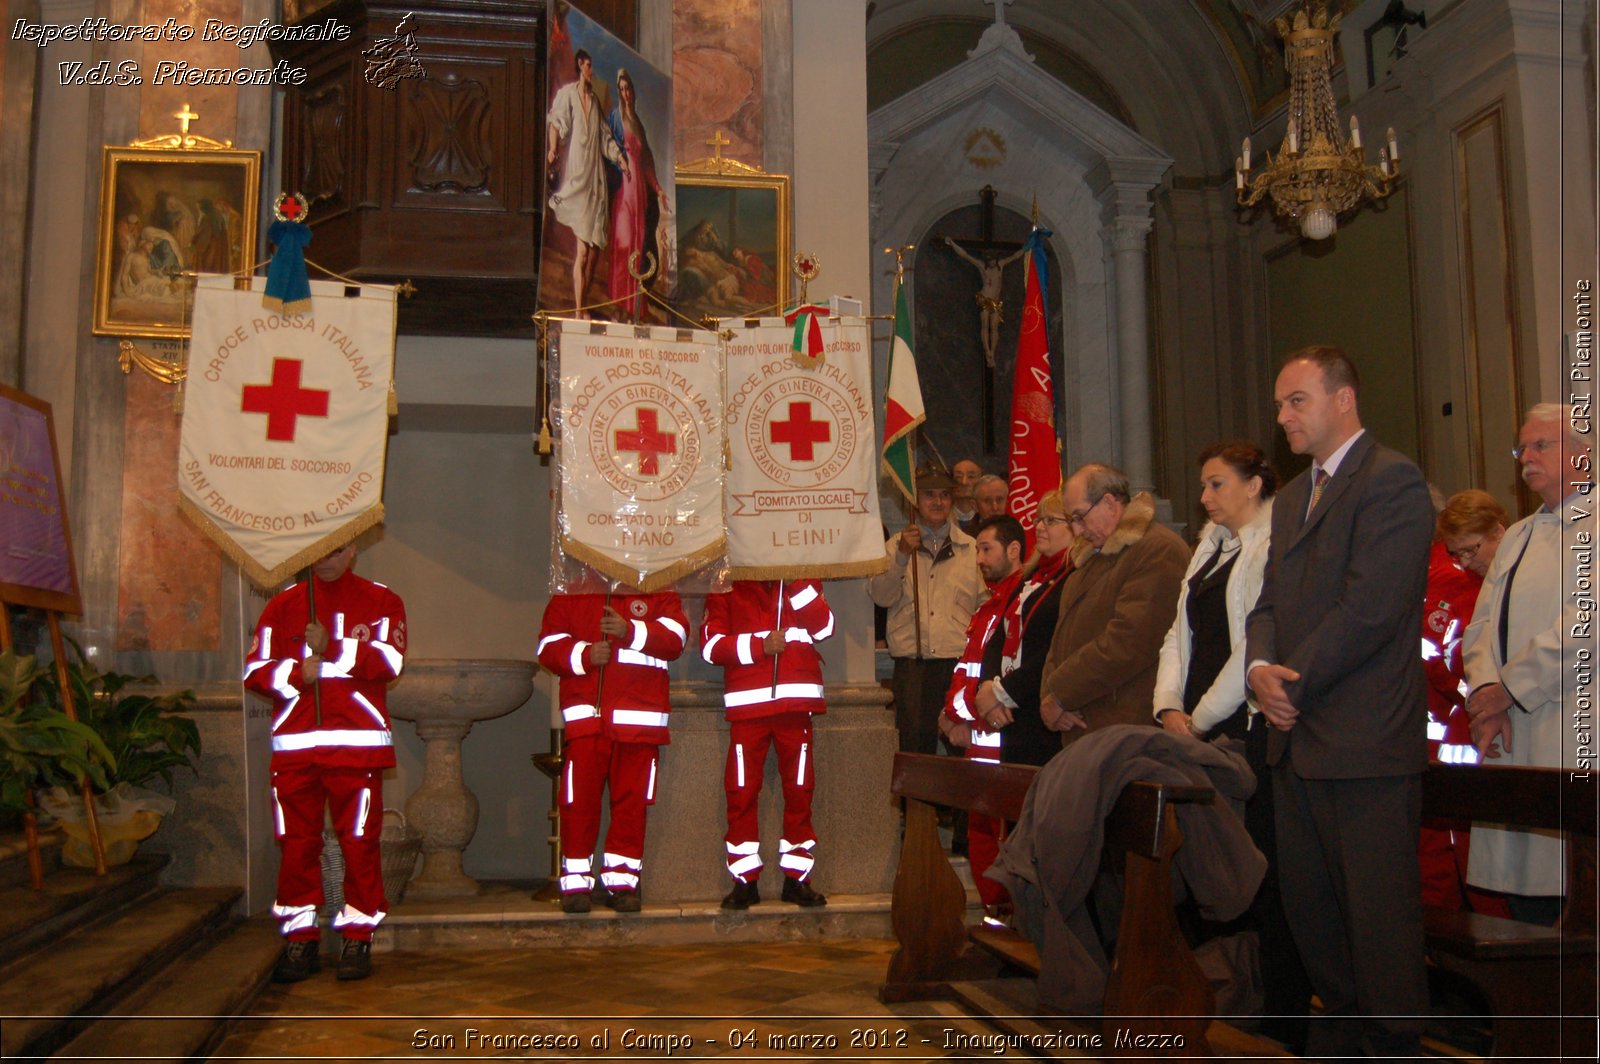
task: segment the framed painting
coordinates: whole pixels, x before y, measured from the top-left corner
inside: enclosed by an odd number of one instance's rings
[[[694,319],[722,318],[781,312],[789,300],[791,215],[789,175],[771,174],[724,158],[702,160],[676,172],[678,261],[677,305],[680,312]]]
[[[50,404],[23,392],[0,384],[0,602],[76,614],[82,611]]]
[[[181,150],[133,147],[105,147],[103,157],[93,330],[98,335],[183,339],[188,337],[194,273],[242,273],[255,265],[260,165],[260,152],[230,149]]]

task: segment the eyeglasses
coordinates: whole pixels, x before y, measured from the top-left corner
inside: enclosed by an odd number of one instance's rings
[[[1459,550],[1453,550],[1447,549],[1448,556],[1458,563],[1464,563],[1473,559],[1486,543],[1481,538],[1477,543],[1464,547]]]
[[[1543,439],[1512,448],[1511,452],[1515,460],[1520,462],[1525,454],[1531,451],[1538,454],[1542,454],[1555,449],[1559,446],[1559,441],[1552,439]]]
[[[1088,516],[1103,500],[1107,496],[1103,495],[1087,508],[1081,511],[1067,514],[1066,520],[1070,525],[1083,526]]]
[[[1036,518],[1035,525],[1044,526],[1064,526],[1070,523],[1068,518],[1056,516],[1041,516]]]

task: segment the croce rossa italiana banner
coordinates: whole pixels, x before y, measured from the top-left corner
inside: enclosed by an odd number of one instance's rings
[[[312,310],[293,317],[263,309],[260,277],[249,291],[235,290],[232,277],[206,275],[197,281],[178,467],[181,507],[260,587],[273,587],[381,521],[389,400],[394,354],[395,299],[392,287],[362,286],[359,296],[347,297],[344,284],[312,282]]]
[[[555,320],[550,329],[558,351],[559,504],[557,514],[561,550],[611,579],[647,592],[658,590],[720,557],[725,548],[722,514],[723,469],[721,360],[716,334],[705,330],[639,329],[628,325]]]
[[[793,351],[796,328],[779,317],[735,324],[726,346],[727,410],[725,418],[730,461],[726,493],[729,562],[735,579],[841,578],[874,574],[886,566],[877,487],[877,441],[871,386],[871,343],[868,322],[858,317],[830,318],[818,313],[821,342],[812,355]]]

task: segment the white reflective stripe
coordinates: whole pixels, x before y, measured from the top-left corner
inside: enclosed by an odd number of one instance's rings
[[[592,889],[594,882],[593,877],[586,875],[562,875],[559,881],[559,888],[562,893],[573,893]]]
[[[613,724],[647,727],[666,727],[668,722],[668,713],[638,710],[614,709],[611,715]]]
[[[555,633],[546,636],[541,639],[537,645],[536,656],[543,653],[544,649],[551,643],[569,637],[564,633]]]
[[[285,659],[274,668],[272,674],[272,687],[279,696],[285,699],[291,700],[299,697],[299,692],[290,682],[289,678],[298,663],[292,659]]]
[[[799,878],[803,880],[808,876],[814,864],[814,858],[798,853],[790,853],[780,857],[779,864],[780,868],[791,869],[799,873]]]
[[[386,913],[381,911],[370,915],[362,912],[347,903],[333,919],[333,927],[340,928],[353,925],[368,927],[376,927],[385,917]]]
[[[297,693],[293,698],[289,700],[282,711],[273,721],[270,728],[271,731],[276,732],[288,718],[297,704],[300,696]]]
[[[581,640],[575,642],[569,658],[569,664],[571,672],[575,676],[585,675],[585,662],[587,650],[591,644]]]
[[[813,586],[808,585],[789,597],[790,606],[796,610],[802,609],[816,599],[819,594],[818,590]]]
[[[363,788],[361,794],[352,835],[357,838],[364,837],[366,824],[370,813],[371,795],[371,788]]]
[[[1479,754],[1476,748],[1470,745],[1442,744],[1439,749],[1439,759],[1441,763],[1450,764],[1479,764]]]
[[[789,853],[798,850],[802,850],[809,851],[816,846],[816,839],[810,839],[792,843],[785,839],[780,838],[779,845],[780,853]]]
[[[378,709],[359,691],[352,691],[351,696],[354,701],[363,708],[380,728],[388,728],[387,723]]]
[[[735,743],[734,747],[736,763],[736,787],[741,789],[745,787],[745,773],[743,749],[741,743]]]
[[[711,636],[705,643],[702,649],[702,658],[709,664],[714,664],[712,656],[714,647],[725,637],[719,633]]]
[[[639,882],[638,875],[628,872],[613,871],[608,869],[602,873],[600,878],[603,885],[610,889],[627,890],[637,890]]]
[[[393,745],[392,735],[386,731],[381,732],[369,730],[347,729],[327,729],[315,731],[274,736],[271,748],[276,752],[286,752],[325,747],[389,747]]]
[[[270,650],[273,630],[271,626],[265,626],[261,628],[260,641],[260,661],[266,661],[270,660]]]
[[[604,864],[609,868],[621,867],[637,871],[642,869],[642,859],[629,857],[609,852],[603,854]]]
[[[373,640],[369,645],[376,651],[382,655],[393,673],[398,676],[403,667],[403,656],[398,649],[385,642]]]
[[[642,651],[648,637],[648,629],[646,623],[641,620],[635,619],[630,622],[633,632],[633,636],[628,648],[634,651]]]
[[[374,642],[389,643],[389,635],[391,624],[391,617],[385,616],[378,623],[374,635]]]
[[[1434,643],[1424,636],[1421,640],[1421,656],[1423,661],[1427,661],[1440,656],[1440,650]]]
[[[266,666],[270,663],[268,659],[263,658],[249,661],[245,667],[243,678],[247,680],[253,673]]]
[[[316,926],[317,914],[315,905],[283,906],[274,902],[271,909],[273,917],[281,922],[281,933],[286,935],[296,931]]]
[[[965,721],[975,721],[976,717],[969,707],[964,689],[958,689],[952,700],[952,706],[960,718]]]
[[[620,648],[615,651],[614,660],[620,664],[655,668],[667,671],[670,665],[665,660],[659,659],[628,648]]]
[[[759,851],[759,841],[754,840],[749,842],[739,843],[725,843],[726,849],[729,855],[745,855],[754,854]]]
[[[571,805],[574,800],[573,773],[574,769],[573,763],[569,760],[566,766],[566,804]]]
[[[725,693],[724,698],[725,707],[734,708],[773,701],[785,698],[822,698],[824,687],[819,684],[785,683],[773,688],[763,687],[746,691]]]
[[[1001,747],[1001,733],[997,731],[993,732],[974,730],[971,737],[971,745],[997,749]]]
[[[562,708],[562,713],[564,722],[573,722],[599,716],[599,712],[596,706],[591,704],[581,704]]]
[[[830,609],[827,621],[815,634],[815,640],[820,641],[830,637],[835,628],[835,617]]]
[[[284,835],[286,831],[284,814],[276,786],[272,786],[272,799],[276,834],[280,837]]]
[[[345,614],[341,611],[336,611],[333,616],[333,628],[332,637],[336,640],[341,640],[345,638],[344,627],[344,622]]]
[[[647,802],[653,801],[657,775],[657,759],[652,757],[646,797]]]
[[[974,755],[971,760],[987,763],[999,764],[1001,762],[999,758],[982,757]]]
[[[1427,723],[1427,739],[1434,741],[1441,741],[1445,739],[1447,732],[1446,725],[1437,721],[1430,719]]]
[[[978,678],[981,671],[981,662],[971,662],[961,661],[956,666],[956,670],[971,678]]]
[[[783,629],[784,640],[787,642],[799,643],[808,645],[814,642],[812,635],[808,630],[796,627]]]
[[[797,775],[796,780],[797,785],[803,785],[805,781],[805,773],[809,743],[802,743],[799,754]]]
[[[685,645],[687,641],[687,632],[685,627],[672,618],[661,617],[656,619],[657,622],[677,636],[680,646]]]
[[[729,860],[728,869],[731,875],[742,880],[748,872],[760,870],[763,864],[758,852],[735,860]]]
[[[747,665],[754,663],[752,648],[752,635],[749,633],[739,634],[736,641],[737,653],[739,663]]]
[[[562,872],[568,874],[586,874],[592,872],[592,862],[590,858],[568,858],[562,857]]]
[[[357,651],[358,641],[352,638],[342,638],[337,641],[340,653],[337,659],[332,661],[325,659],[321,663],[319,675],[324,678],[349,678],[350,669],[354,666]]]

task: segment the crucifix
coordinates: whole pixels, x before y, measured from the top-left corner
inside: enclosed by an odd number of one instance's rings
[[[1014,241],[999,241],[994,238],[995,189],[987,184],[979,193],[983,211],[978,239],[957,239],[947,236],[943,240],[957,256],[977,269],[979,276],[979,289],[974,296],[979,308],[980,341],[984,352],[983,393],[983,434],[986,450],[995,450],[994,374],[1001,322],[1003,318],[1003,278],[1005,268],[1024,254],[1025,245]]]

